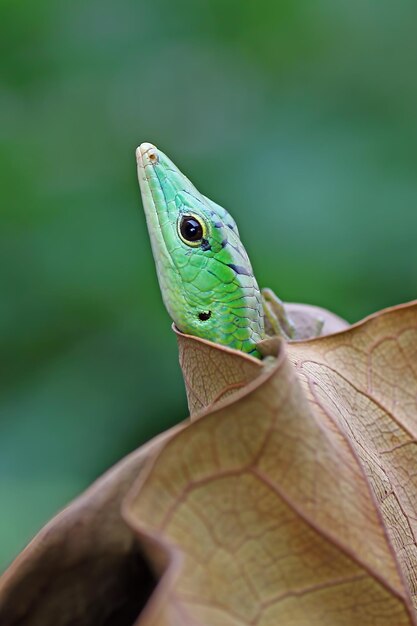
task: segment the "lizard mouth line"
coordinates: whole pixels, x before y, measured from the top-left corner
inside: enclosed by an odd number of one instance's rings
[[[145,200],[144,205],[145,213],[150,216],[155,215],[157,219],[159,228],[161,231],[160,213],[156,196],[150,184],[150,176],[147,171],[147,167],[151,167],[157,180],[160,191],[164,194],[164,191],[155,165],[159,163],[159,159],[155,145],[144,143],[137,148],[136,153],[138,168],[140,187],[145,199],[149,199],[152,203],[153,206],[149,209]],[[154,154],[156,158],[152,160],[149,155]],[[168,207],[165,199],[165,209]]]
[[[156,166],[165,169],[165,165],[161,163],[157,148],[152,144],[145,142],[140,145],[136,150],[138,177],[141,190],[144,210],[151,237],[151,243],[162,252],[166,260],[173,268],[178,269],[169,252],[162,224],[167,219],[168,209],[168,205],[158,169]],[[155,173],[153,179],[156,183],[164,199],[157,196],[157,190],[152,188],[150,182],[151,176],[151,172]],[[154,158],[150,158],[152,154]]]

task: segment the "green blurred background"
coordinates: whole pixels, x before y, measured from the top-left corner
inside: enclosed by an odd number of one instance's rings
[[[4,567],[35,532],[51,516],[116,461],[156,433],[188,415],[175,340],[160,297],[136,180],[134,149],[141,141],[151,141],[166,151],[204,193],[229,209],[238,223],[260,283],[274,288],[284,299],[320,304],[353,321],[380,308],[416,298],[417,162],[417,3],[413,0],[388,1],[214,0],[140,0],[0,1],[1,44],[1,115],[0,334],[2,361],[0,419],[0,568]]]

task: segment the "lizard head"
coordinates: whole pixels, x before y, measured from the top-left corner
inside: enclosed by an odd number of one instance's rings
[[[262,299],[247,253],[241,241],[236,224],[227,211],[201,194],[164,153],[149,143],[142,143],[137,150],[138,176],[147,223],[160,286],[165,305],[173,321],[180,331],[256,355],[256,343],[264,337],[264,327]]]

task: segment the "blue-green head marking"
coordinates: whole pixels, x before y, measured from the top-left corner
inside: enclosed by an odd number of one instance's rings
[[[264,321],[261,295],[246,251],[242,244],[236,224],[227,211],[201,194],[170,160],[167,156],[150,143],[143,143],[136,151],[140,188],[160,286],[165,306],[178,329],[185,333],[201,337],[217,343],[257,355],[256,343],[264,338]]]

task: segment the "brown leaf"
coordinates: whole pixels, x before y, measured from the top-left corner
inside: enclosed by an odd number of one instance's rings
[[[417,559],[415,537],[416,530],[417,328],[417,302],[380,313],[335,335],[283,345],[278,340],[269,341],[269,356],[263,362],[202,340],[177,334],[190,407],[198,419],[149,444],[109,473],[38,536],[2,580],[0,595],[0,624],[128,624],[138,615],[138,626],[417,626],[413,600],[416,594]],[[150,562],[157,585],[143,611],[139,612],[153,584],[146,562]],[[119,516],[120,501],[127,491],[123,513],[134,534]],[[132,560],[137,564],[134,574],[127,573]],[[134,488],[128,489],[138,475]]]
[[[394,308],[375,316],[343,333],[320,341],[291,345],[290,352],[310,401],[316,404],[321,412],[330,415],[354,449],[372,488],[386,529],[412,596],[415,608],[417,604],[417,554],[416,541],[417,527],[417,448],[416,444],[417,428],[417,304]]]
[[[164,545],[173,553],[170,575],[154,593],[152,609],[139,624],[241,625],[260,624],[397,626],[416,623],[410,597],[414,592],[415,553],[413,493],[405,495],[407,486],[414,490],[415,458],[412,430],[417,419],[415,369],[417,344],[417,304],[386,312],[336,335],[286,346],[295,369],[281,349],[273,366],[267,365],[261,374],[240,391],[201,414],[199,420],[171,438],[126,504],[126,517],[142,538],[143,546],[152,561],[154,547]],[[212,349],[211,361],[223,367],[224,349],[205,343],[205,349]],[[183,364],[192,369],[196,348],[183,351]],[[241,369],[241,355],[236,353],[236,369]],[[188,342],[201,343],[199,339],[183,338]]]
[[[179,359],[183,374],[186,390],[189,409],[192,417],[202,408],[207,408],[212,404],[226,398],[245,386],[259,375],[262,370],[262,364],[260,360],[244,353],[223,346],[220,350],[213,349],[214,344],[201,338],[197,342],[194,337],[180,333],[173,324],[172,328],[178,337]]]

